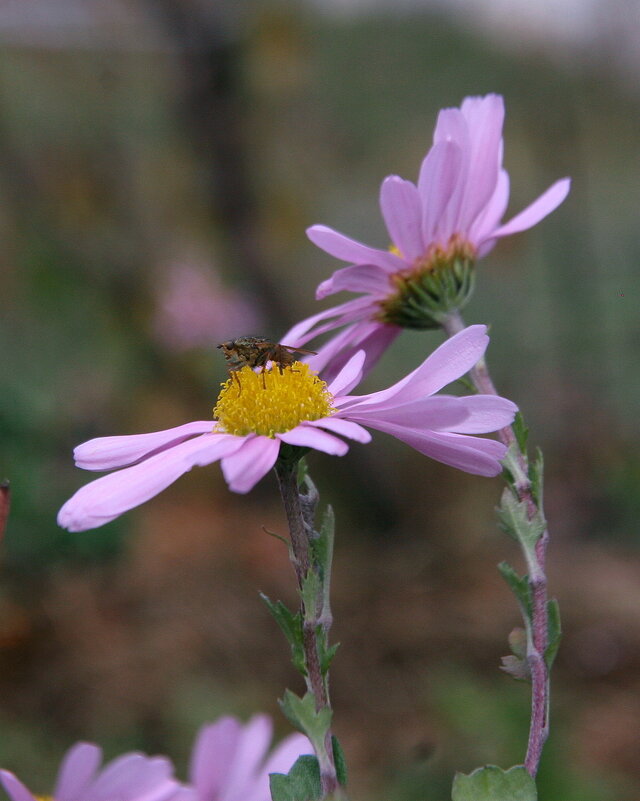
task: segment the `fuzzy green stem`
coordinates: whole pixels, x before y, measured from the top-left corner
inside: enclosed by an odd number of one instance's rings
[[[549,730],[548,712],[550,687],[549,674],[545,659],[548,641],[547,582],[545,568],[546,550],[549,538],[546,528],[535,547],[536,569],[529,572],[529,583],[532,599],[532,645],[526,654],[531,674],[532,689],[530,726],[525,766],[531,776],[535,778]],[[526,504],[529,520],[542,511],[535,500],[529,475],[527,455],[518,447],[516,453],[519,468],[519,476],[514,486],[518,500]],[[490,375],[486,362],[483,357],[470,371],[471,378],[478,392],[483,394],[498,395]],[[464,329],[465,324],[459,312],[453,311],[443,320],[442,326],[447,336],[451,337]],[[498,431],[501,441],[508,447],[517,442],[512,426],[508,426]]]
[[[331,709],[328,687],[328,675],[323,676],[319,656],[318,629],[321,623],[327,628],[327,620],[320,621],[319,616],[321,611],[316,603],[313,609],[306,609],[302,593],[303,583],[309,572],[316,570],[312,557],[309,541],[309,528],[305,520],[305,511],[300,495],[297,478],[297,460],[287,459],[280,459],[276,462],[275,469],[290,531],[291,547],[291,558],[301,595],[301,608],[303,623],[303,644],[306,674],[305,679],[309,691],[314,694],[316,710]],[[324,747],[316,754],[319,764],[323,798],[342,798],[334,761],[331,730],[329,727],[325,736]]]

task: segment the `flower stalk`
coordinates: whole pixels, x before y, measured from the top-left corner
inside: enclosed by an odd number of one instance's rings
[[[328,666],[335,649],[328,649],[328,635],[332,620],[328,596],[329,592],[332,545],[325,549],[326,558],[322,562],[318,558],[316,543],[320,537],[313,527],[318,496],[313,483],[307,478],[308,493],[302,493],[298,481],[299,460],[304,452],[302,448],[291,448],[289,452],[283,453],[274,465],[290,532],[290,557],[295,572],[301,599],[300,616],[302,627],[302,670],[308,691],[313,697],[315,712],[312,729],[317,721],[325,721],[316,737],[307,727],[304,714],[294,713],[298,723],[313,742],[319,767],[322,798],[343,799],[334,757],[334,743],[330,726],[332,715],[328,683]]]
[[[526,660],[526,675],[531,679],[531,717],[527,750],[524,764],[532,778],[536,775],[549,729],[549,703],[550,687],[549,668],[558,643],[549,641],[559,639],[559,630],[550,638],[550,604],[547,594],[547,581],[545,568],[546,554],[549,536],[540,501],[541,491],[536,492],[531,477],[531,467],[526,453],[512,425],[506,425],[498,431],[499,439],[509,448],[505,464],[512,478],[505,493],[510,491],[515,502],[521,505],[526,514],[525,526],[529,522],[531,530],[539,529],[533,535],[533,542],[527,535],[515,537],[520,541],[528,568],[526,579],[528,586],[528,595],[524,599],[518,595],[527,633]],[[470,371],[472,381],[478,392],[487,395],[497,395],[484,355]],[[466,326],[458,310],[454,310],[442,321],[442,326],[448,337],[452,337]],[[502,518],[503,527],[513,534]]]

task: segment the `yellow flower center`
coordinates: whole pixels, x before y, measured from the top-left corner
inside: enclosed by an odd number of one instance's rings
[[[333,414],[332,397],[325,382],[318,378],[305,363],[296,361],[291,365],[280,368],[276,366],[258,373],[248,366],[232,373],[230,378],[224,383],[213,412],[217,423],[213,430],[240,436],[254,433],[272,438],[278,433],[283,433],[294,428],[301,422],[320,419]]]

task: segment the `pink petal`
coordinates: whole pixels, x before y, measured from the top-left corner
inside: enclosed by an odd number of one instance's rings
[[[223,784],[238,743],[242,727],[239,721],[232,717],[222,717],[212,724],[203,726],[199,731],[193,748],[189,772],[189,781],[197,790],[199,801],[217,801],[220,789]]]
[[[76,801],[86,789],[94,777],[101,763],[101,749],[94,744],[80,742],[67,751],[59,770],[53,797],[57,801]]]
[[[442,206],[435,228],[434,239],[445,246],[452,234],[461,232],[460,225],[460,214],[468,184],[468,172],[471,153],[471,145],[468,124],[460,109],[444,109],[439,113],[433,140],[438,144],[446,143],[459,149],[458,166],[455,175],[455,180],[446,206]]]
[[[323,225],[315,225],[307,229],[307,235],[313,243],[333,256],[344,261],[355,264],[370,264],[378,266],[390,273],[393,273],[406,268],[407,264],[400,258],[391,252],[370,247],[349,238]]]
[[[491,240],[492,244],[487,248],[486,241],[493,233],[505,213],[509,198],[510,185],[508,173],[502,169],[499,174],[495,190],[490,200],[471,226],[469,230],[469,241],[477,246],[477,258],[483,257],[493,246],[496,240]]]
[[[118,471],[98,479],[81,488],[61,509],[58,515],[58,524],[71,531],[82,531],[100,526],[109,522],[125,512],[143,503],[156,495],[193,467],[207,465],[240,448],[244,442],[243,438],[230,435],[209,433],[181,443],[150,457],[141,463]]]
[[[321,428],[362,443],[367,443],[371,441],[371,436],[368,431],[358,424],[349,420],[341,418],[334,414],[333,416],[314,421],[308,421],[305,425]]]
[[[467,232],[471,223],[488,203],[494,192],[497,182],[500,167],[502,131],[504,119],[504,104],[502,96],[491,94],[484,97],[466,98],[461,109],[467,123],[470,136],[470,148],[466,181],[466,189],[460,212],[459,227],[461,232]]]
[[[213,420],[193,422],[162,431],[142,434],[96,438],[79,445],[74,451],[76,466],[89,470],[109,470],[131,464],[158,451],[166,449],[190,437],[213,431]]]
[[[395,407],[391,406],[381,410],[374,407],[353,407],[345,412],[349,419],[357,420],[368,426],[375,426],[377,422],[389,423],[410,429],[423,430],[442,430],[446,431],[457,430],[467,419],[469,411],[465,403],[460,398],[452,396],[436,396],[434,397],[425,397],[415,401]]]
[[[502,397],[487,395],[476,395],[459,398],[466,408],[469,416],[464,420],[463,424],[453,426],[451,430],[458,433],[473,434],[488,433],[496,431],[512,423],[518,408],[513,402]]]
[[[290,431],[285,433],[277,434],[277,438],[288,444],[312,448],[333,455],[342,456],[350,449],[346,443],[330,434],[319,429],[307,425],[303,423]]]
[[[132,790],[137,790],[140,779],[144,774],[146,759],[143,755],[136,753],[130,753],[122,756],[109,763],[92,785],[87,796],[83,801],[110,801],[116,797],[121,801],[132,796]]]
[[[535,225],[560,205],[568,194],[570,187],[570,178],[565,178],[556,182],[537,199],[507,223],[494,231],[492,237],[497,238],[517,233],[528,229]]]
[[[390,291],[389,274],[378,266],[358,264],[335,271],[331,278],[321,284],[316,293],[316,299],[320,300],[328,295],[343,291],[349,291],[372,295],[378,298],[386,296]]]
[[[372,427],[390,434],[409,445],[419,452],[435,460],[470,473],[489,477],[497,475],[503,470],[498,460],[504,458],[506,447],[497,441],[478,437],[463,436],[458,434],[410,429],[386,423],[370,423]]]
[[[355,354],[359,350],[364,350],[366,354],[365,362],[363,368],[363,375],[371,370],[391,343],[403,331],[400,327],[377,322],[373,320],[366,320],[357,323],[336,335],[320,348],[317,355],[308,360],[313,369],[321,372],[323,379],[331,383],[345,365]]]
[[[359,383],[362,377],[362,370],[366,355],[364,351],[358,350],[344,366],[336,377],[328,386],[329,391],[332,395],[336,396],[348,393],[354,387]]]
[[[0,770],[0,780],[6,792],[10,797],[12,801],[37,801],[34,796],[17,777],[8,771]]]
[[[489,341],[484,325],[474,325],[466,328],[443,343],[414,371],[398,382],[385,390],[358,397],[353,395],[346,401],[341,403],[341,408],[358,409],[358,414],[365,405],[380,409],[391,407],[417,400],[433,394],[451,382],[458,379],[474,366],[484,353]]]
[[[367,318],[371,316],[372,311],[379,307],[368,297],[351,300],[339,305],[325,310],[305,319],[291,328],[280,340],[291,346],[302,346],[309,340],[327,331],[346,324],[356,319]],[[317,323],[328,318],[329,322],[312,330]]]
[[[380,200],[381,211],[391,238],[400,251],[403,257],[411,262],[420,257],[425,249],[421,232],[422,207],[420,195],[415,185],[409,181],[404,180],[397,176],[389,176],[383,182],[381,187]]]
[[[224,476],[231,490],[238,493],[244,494],[251,490],[269,471],[274,465],[278,456],[280,445],[279,440],[257,435],[249,435],[241,448],[229,456],[224,457],[221,464]]]
[[[422,237],[426,245],[435,241],[436,232],[441,230],[444,213],[451,199],[453,193],[458,183],[462,164],[462,151],[456,143],[448,141],[443,141],[433,146],[422,163],[418,185],[422,203],[423,216],[422,225]],[[452,230],[445,237],[447,241]]]
[[[230,762],[227,766],[227,777],[220,795],[220,801],[244,801],[244,795],[254,782],[256,774],[265,757],[271,742],[272,734],[272,724],[270,718],[265,715],[256,715],[246,724],[242,727],[235,751]]]

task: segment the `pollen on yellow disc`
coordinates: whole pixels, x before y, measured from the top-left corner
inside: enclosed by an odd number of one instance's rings
[[[293,365],[256,372],[247,366],[236,372],[223,384],[214,412],[217,424],[214,430],[239,436],[245,436],[250,433],[271,437],[295,428],[300,422],[320,419],[333,414],[332,397],[326,383],[317,377],[305,363],[295,361]]]

